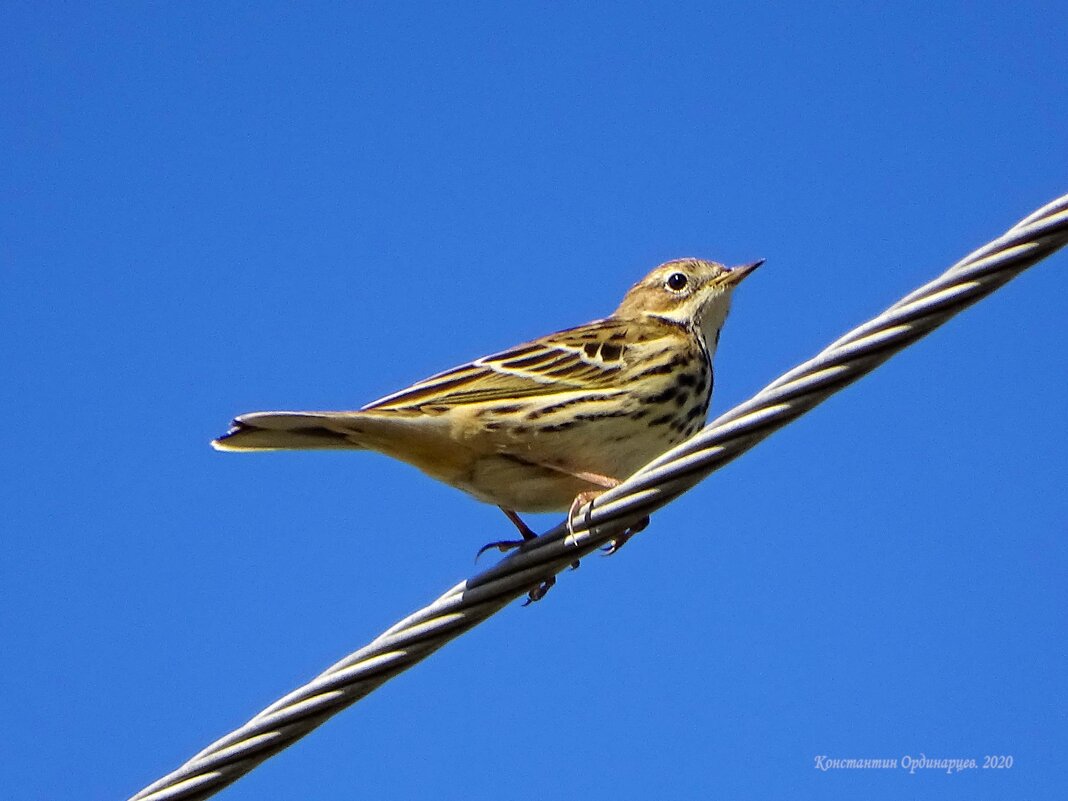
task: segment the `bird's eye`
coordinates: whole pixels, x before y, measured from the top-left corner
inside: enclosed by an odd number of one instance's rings
[[[680,291],[686,287],[688,280],[686,275],[680,272],[676,272],[669,276],[666,283],[668,288],[676,292]]]

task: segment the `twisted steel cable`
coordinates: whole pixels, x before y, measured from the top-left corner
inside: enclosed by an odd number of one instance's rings
[[[1037,210],[996,239],[967,256],[936,279],[913,292],[706,426],[701,432],[661,456],[583,508],[571,530],[563,523],[486,571],[458,585],[290,694],[275,702],[238,729],[216,741],[173,772],[138,792],[130,801],[170,801],[208,798],[344,709],[575,561],[611,540],[774,432],[870,371],[893,355],[1068,243],[1068,198],[1067,194]]]

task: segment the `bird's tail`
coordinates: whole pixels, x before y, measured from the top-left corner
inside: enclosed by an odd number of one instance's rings
[[[211,443],[216,450],[225,451],[286,450],[297,449],[363,449],[360,438],[359,412],[273,412],[247,413],[234,419],[229,430]]]

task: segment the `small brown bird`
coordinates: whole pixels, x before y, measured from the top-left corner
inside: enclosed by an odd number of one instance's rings
[[[212,443],[218,450],[341,449],[373,450],[406,462],[484,502],[498,505],[527,539],[535,536],[516,512],[574,511],[667,449],[693,434],[704,424],[713,388],[712,361],[734,288],[763,261],[730,268],[714,262],[689,258],[663,263],[630,289],[612,316],[546,336],[443,372],[353,411],[259,412],[238,416],[227,433]],[[511,542],[492,543],[504,550]]]

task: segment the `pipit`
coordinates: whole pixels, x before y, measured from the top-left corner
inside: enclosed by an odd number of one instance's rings
[[[535,536],[517,512],[569,511],[569,521],[583,505],[667,449],[695,433],[705,422],[713,386],[712,361],[735,287],[763,261],[730,268],[715,262],[688,258],[662,263],[631,288],[612,316],[527,342],[440,373],[353,411],[289,412],[275,411],[244,414],[234,419],[228,432],[211,444],[219,450],[355,449],[376,451],[413,465],[437,479],[501,508],[527,541]],[[617,550],[641,524],[619,536],[609,550]],[[487,545],[505,550],[522,541],[502,541]]]

